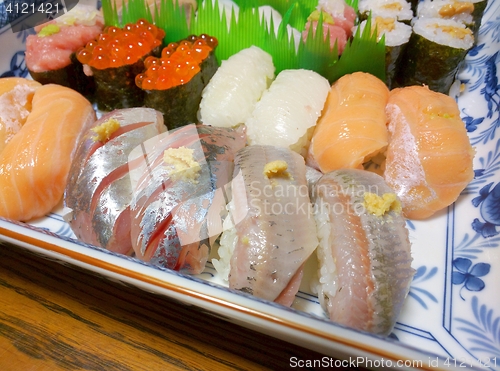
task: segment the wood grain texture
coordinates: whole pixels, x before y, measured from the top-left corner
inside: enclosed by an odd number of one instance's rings
[[[209,315],[199,310],[147,292],[107,280],[76,267],[71,267],[47,260],[19,247],[0,244],[0,370],[8,371],[33,370],[39,371],[76,370],[106,371],[153,370],[277,370],[290,369],[290,357],[305,360],[320,360],[322,355],[241,327]]]

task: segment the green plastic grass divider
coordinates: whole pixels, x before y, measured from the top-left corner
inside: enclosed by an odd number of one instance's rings
[[[330,48],[329,38],[324,39],[322,32],[310,33],[305,41],[302,36],[297,46],[294,38],[289,36],[286,27],[290,25],[300,31],[304,30],[308,15],[317,7],[317,0],[236,0],[235,4],[241,4],[237,22],[234,10],[228,15],[225,9],[221,10],[217,0],[198,1],[198,11],[186,14],[185,8],[178,5],[177,0],[159,0],[151,6],[146,0],[128,0],[128,5],[119,10],[113,0],[103,0],[103,12],[106,25],[122,26],[142,18],[154,23],[166,31],[165,44],[181,40],[192,34],[200,35],[204,33],[217,38],[218,44],[216,55],[219,63],[234,54],[253,45],[260,47],[271,55],[276,68],[276,74],[285,69],[305,68],[316,71],[332,82],[343,75],[357,71],[369,72],[380,78],[385,80],[385,46],[383,40],[377,42],[376,33],[372,33],[371,27],[367,26],[363,32],[356,32],[351,42],[347,43],[342,55],[338,55],[337,48]],[[263,18],[259,14],[257,6],[270,5],[283,16],[277,36],[274,31],[274,18],[272,27],[267,27]],[[346,0],[347,4],[357,9],[358,0]],[[321,30],[321,16],[317,30]]]

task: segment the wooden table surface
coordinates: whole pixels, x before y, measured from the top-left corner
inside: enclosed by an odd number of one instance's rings
[[[0,244],[0,371],[36,371],[79,370],[102,371],[147,370],[278,370],[293,369],[290,364],[290,357],[303,360],[320,360],[323,355],[261,334],[208,315],[196,309],[174,302],[169,299],[102,279],[79,268],[66,266],[40,257],[24,249],[12,245]],[[302,368],[312,370],[316,368]]]

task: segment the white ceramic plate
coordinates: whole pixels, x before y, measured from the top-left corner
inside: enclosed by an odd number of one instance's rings
[[[221,284],[212,266],[208,263],[204,274],[194,277],[155,267],[76,241],[70,227],[62,220],[60,208],[45,217],[27,224],[0,219],[0,240],[11,242],[63,263],[75,264],[99,275],[173,298],[189,305],[195,305],[228,320],[343,360],[345,366],[382,367],[449,370],[470,367],[481,369],[500,370],[500,294],[498,288],[500,276],[500,92],[497,72],[500,65],[500,1],[490,1],[483,20],[478,44],[469,54],[459,77],[465,89],[457,100],[472,143],[476,148],[474,167],[476,176],[455,204],[428,220],[419,222],[408,222],[416,273],[402,314],[391,336],[385,339],[345,328],[329,322],[319,306],[318,299],[308,291],[307,282],[303,284],[292,309],[230,291]],[[27,76],[23,51],[26,37],[32,30],[13,33],[8,25],[0,29],[0,76]],[[324,366],[333,360],[326,356],[322,361]],[[298,366],[300,360],[291,359],[291,366]],[[0,2],[0,15],[4,4]]]

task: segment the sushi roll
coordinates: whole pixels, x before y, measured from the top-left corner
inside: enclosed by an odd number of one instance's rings
[[[427,18],[418,18],[413,25],[413,32],[401,60],[395,79],[397,86],[426,85],[435,91],[447,94],[455,79],[458,70],[469,49],[474,45],[474,37],[471,30],[461,22],[449,19]]]
[[[157,110],[163,113],[166,126],[171,129],[197,122],[197,115],[203,90],[217,70],[218,63],[214,53],[218,41],[214,38],[204,34],[198,37],[193,35],[177,43],[172,43],[163,49],[161,58],[149,57],[145,60],[145,71],[137,76],[135,80],[137,86],[145,92],[144,105]]]
[[[330,87],[329,81],[314,71],[302,69],[281,71],[271,85],[269,89],[265,91],[250,117],[245,121],[249,143],[260,145],[273,145],[290,149],[304,156],[306,155],[308,146],[316,123],[322,112]]]
[[[208,125],[222,127],[234,127],[244,123],[251,115],[257,103],[274,78],[275,68],[270,54],[255,46],[251,46],[233,55],[226,60],[222,61],[221,65],[203,91],[198,116],[201,123]]]
[[[292,304],[301,281],[304,264],[317,247],[318,241],[308,192],[304,159],[296,153],[288,149],[271,146],[250,145],[242,149],[236,154],[235,165],[231,187],[231,200],[228,205],[229,215],[224,221],[224,231],[221,237],[218,258],[213,258],[212,263],[223,279],[227,280],[230,288],[287,306]]]
[[[470,1],[458,0],[425,0],[420,2],[417,8],[417,18],[431,18],[452,19],[464,23],[467,27],[471,29],[477,39],[477,33],[480,27],[482,17],[488,0],[474,0]]]
[[[405,23],[398,21],[396,18],[376,16],[371,19],[370,25],[371,23],[372,32],[377,31],[377,40],[380,41],[383,36],[385,43],[385,81],[390,90],[394,84],[394,79],[402,56],[412,34],[412,27]],[[368,20],[363,20],[359,26],[360,28],[361,33],[368,24]]]
[[[384,336],[389,335],[400,313],[415,271],[411,266],[411,248],[405,222],[398,197],[381,176],[364,170],[350,169],[341,169],[323,175],[313,187],[315,216],[319,241],[317,252],[318,266],[318,281],[316,288],[320,302],[331,320],[337,323],[360,330]]]
[[[411,8],[411,4],[405,0],[360,0],[358,6],[358,11],[360,20],[367,20],[370,14],[374,18],[378,17],[395,19],[397,21],[409,24],[413,17],[413,12]]]
[[[96,86],[95,98],[98,108],[104,111],[111,111],[115,109],[143,106],[144,93],[135,83],[135,77],[144,70],[144,60],[151,55],[159,56],[165,32],[161,29],[141,19],[132,24],[128,24],[122,28],[111,26],[106,28],[97,39],[89,42],[77,54],[77,59],[84,64],[84,70],[86,74],[94,77]]]
[[[72,88],[87,96],[91,97],[95,88],[93,77],[85,75],[82,63],[76,58],[76,52],[88,42],[97,38],[104,28],[104,21],[101,13],[92,6],[78,4],[67,13],[49,22],[35,28],[37,35],[29,35],[26,40],[26,50],[25,59],[28,70],[32,78],[42,84],[54,83]]]

